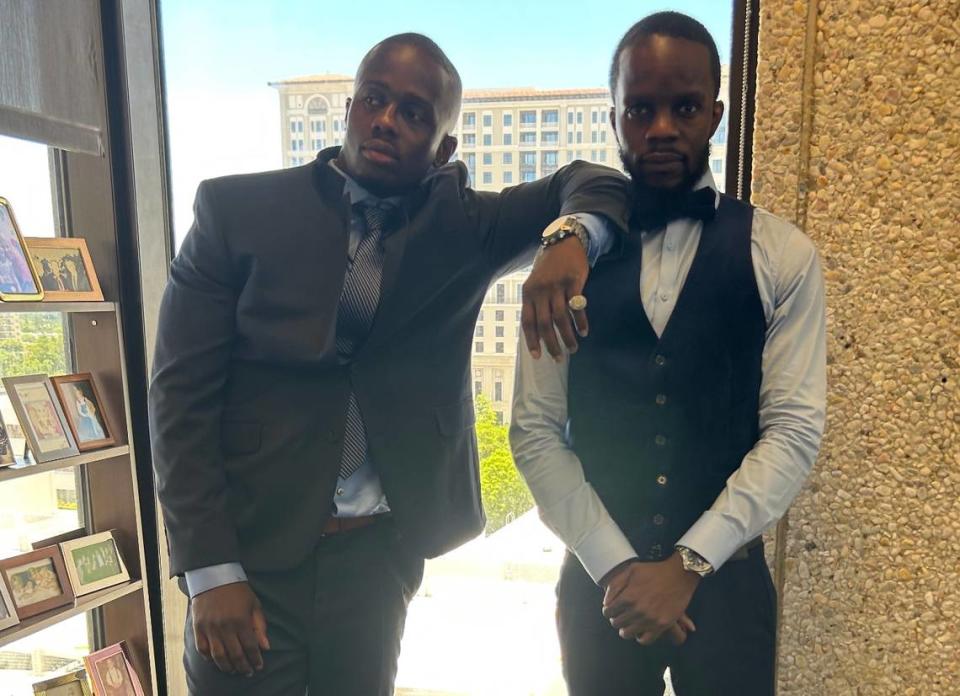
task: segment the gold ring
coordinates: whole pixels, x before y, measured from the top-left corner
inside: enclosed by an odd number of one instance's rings
[[[587,306],[587,299],[585,296],[577,294],[569,298],[568,302],[568,306],[570,310],[575,311],[580,311],[584,310]]]

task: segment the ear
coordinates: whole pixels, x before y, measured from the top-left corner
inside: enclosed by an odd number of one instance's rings
[[[345,120],[348,120],[349,118],[350,111],[353,101],[352,97],[348,97],[345,102],[346,110],[345,116]]]
[[[437,150],[434,161],[434,166],[441,166],[450,161],[457,148],[458,142],[454,136],[449,135],[445,135],[442,140]]]
[[[713,116],[711,134],[712,138],[722,119],[725,109],[724,103],[718,99],[713,106]]]
[[[609,122],[619,143],[619,139],[617,131],[616,114],[617,116],[616,106],[611,106],[609,110]]]

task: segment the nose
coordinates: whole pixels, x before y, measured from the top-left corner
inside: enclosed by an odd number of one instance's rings
[[[396,129],[397,105],[393,102],[388,102],[385,106],[376,112],[373,120],[372,127],[375,134],[389,133],[394,134]]]
[[[646,134],[649,140],[671,140],[677,138],[678,134],[675,121],[671,110],[666,108],[657,110]]]

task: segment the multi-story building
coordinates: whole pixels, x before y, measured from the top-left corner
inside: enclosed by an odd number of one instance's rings
[[[497,191],[512,185],[536,180],[577,159],[620,167],[616,138],[609,124],[610,92],[604,88],[539,90],[532,88],[465,90],[460,114],[454,133],[459,143],[456,157],[465,163],[475,189]],[[503,422],[509,422],[514,379],[514,366],[520,334],[521,291],[528,272],[523,270],[498,279],[488,291],[475,331],[472,367],[474,393],[486,395]],[[280,93],[283,153],[285,167],[304,163],[325,146],[342,144],[346,98],[352,94],[353,79],[342,75],[316,75],[271,83]],[[714,137],[709,165],[721,191],[724,185],[728,120],[725,116]],[[722,67],[720,100],[728,102],[728,67]]]

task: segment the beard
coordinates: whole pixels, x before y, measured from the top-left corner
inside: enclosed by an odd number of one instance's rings
[[[635,199],[647,201],[652,207],[668,210],[678,204],[685,194],[689,192],[703,175],[709,164],[712,145],[708,142],[693,161],[691,166],[684,160],[685,171],[682,181],[674,187],[668,188],[651,186],[645,183],[641,167],[637,160],[626,155],[621,147],[618,152],[624,169],[630,176]]]

